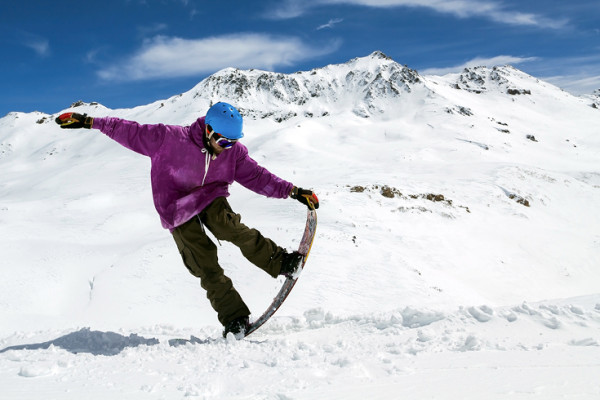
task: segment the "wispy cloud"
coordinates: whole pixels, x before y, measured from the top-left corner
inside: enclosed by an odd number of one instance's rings
[[[164,23],[155,23],[149,25],[139,26],[138,25],[137,30],[141,37],[145,37],[148,36],[162,32],[168,29],[168,25]]]
[[[263,14],[263,16],[269,19],[282,20],[295,18],[301,16],[313,7],[319,4],[319,1],[311,0],[302,1],[292,0],[281,0],[273,6],[268,8]]]
[[[542,77],[542,79],[551,83],[573,94],[577,95],[590,94],[600,89],[600,74],[594,74],[576,73],[572,75],[565,75]]]
[[[537,60],[537,57],[518,57],[504,55],[488,58],[478,57],[459,65],[441,68],[431,68],[418,71],[424,75],[444,75],[450,73],[460,72],[465,68],[480,66],[484,66],[491,67],[501,65],[516,65]]]
[[[576,95],[585,94],[590,94],[595,90],[600,89],[600,55],[598,53],[587,56],[568,57],[545,59],[531,68],[531,73],[540,78]]]
[[[319,25],[321,26],[317,27],[317,30],[320,30],[329,28],[329,29],[333,28],[336,24],[343,22],[343,19],[335,18],[337,19],[330,19],[327,24]]]
[[[84,57],[84,61],[88,63],[94,63],[98,54],[101,50],[99,49],[93,49],[86,52]]]
[[[183,77],[211,73],[226,67],[247,68],[260,68],[271,70],[277,66],[290,66],[300,61],[333,52],[339,47],[339,43],[333,42],[328,45],[317,48],[309,46],[296,37],[284,37],[253,33],[218,36],[199,39],[187,39],[175,37],[157,36],[144,42],[140,50],[122,62],[101,69],[97,74],[103,79],[117,81]]]
[[[50,47],[49,40],[38,35],[33,34],[28,32],[21,32],[20,35],[19,40],[21,44],[33,50],[37,54],[42,57],[47,57],[50,53]]]
[[[337,4],[357,5],[378,8],[405,7],[414,7],[427,8],[443,14],[449,14],[459,18],[485,18],[500,23],[511,25],[530,26],[557,29],[567,25],[568,20],[564,18],[550,18],[539,14],[524,12],[507,8],[502,2],[494,0],[309,0],[301,2],[290,0],[280,2],[279,6],[268,13],[271,18],[285,19],[298,17],[314,7]]]
[[[155,0],[125,0],[125,4],[132,4],[137,5],[145,7],[153,7],[158,3],[163,6],[171,7],[171,5],[176,6],[180,6],[184,8],[189,10],[189,20],[193,19],[196,15],[200,14],[196,7],[196,1],[184,0],[162,0],[159,2]]]

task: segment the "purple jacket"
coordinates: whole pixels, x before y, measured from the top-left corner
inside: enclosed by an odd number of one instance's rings
[[[228,187],[235,181],[256,193],[275,198],[287,198],[293,188],[293,184],[279,178],[260,166],[249,157],[247,148],[239,142],[229,149],[225,150],[215,159],[209,154],[202,141],[205,130],[204,116],[200,118],[190,126],[186,127],[160,124],[154,125],[141,125],[136,122],[107,117],[108,118],[94,118],[93,128],[98,129],[127,148],[151,158],[151,180],[154,203],[164,228],[171,230],[191,219],[218,197],[229,197]]]

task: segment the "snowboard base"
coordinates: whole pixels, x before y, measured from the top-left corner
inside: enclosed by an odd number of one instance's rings
[[[316,231],[317,223],[317,214],[313,206],[308,211],[306,224],[303,236],[299,246],[298,252],[304,256],[298,271],[290,278],[286,278],[279,292],[274,298],[272,303],[267,309],[259,318],[252,322],[246,332],[244,337],[246,337],[254,332],[270,319],[284,302],[296,283],[304,267],[312,246]]]

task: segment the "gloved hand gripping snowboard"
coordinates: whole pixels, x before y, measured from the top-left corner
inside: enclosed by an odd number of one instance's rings
[[[74,129],[83,128],[90,129],[93,124],[93,117],[88,116],[87,114],[71,113],[65,113],[58,116],[55,120],[55,122],[60,125],[61,128],[66,129]]]
[[[290,195],[291,198],[297,200],[301,203],[305,205],[311,210],[314,206],[314,210],[319,208],[319,201],[315,193],[310,190],[307,190],[300,188],[294,186]]]

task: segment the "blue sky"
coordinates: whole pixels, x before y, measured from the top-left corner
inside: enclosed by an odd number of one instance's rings
[[[465,66],[511,64],[528,73],[551,82],[575,94],[584,94],[600,88],[600,0],[482,0],[278,0],[254,1],[158,0],[18,1],[4,1],[0,8],[0,49],[3,61],[0,65],[0,117],[11,111],[56,113],[78,100],[99,102],[110,108],[133,107],[185,92],[207,76],[225,67],[252,68],[288,73],[343,62],[380,50],[400,63],[416,69],[423,74],[442,74],[461,70]]]

